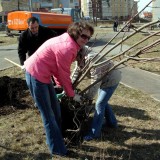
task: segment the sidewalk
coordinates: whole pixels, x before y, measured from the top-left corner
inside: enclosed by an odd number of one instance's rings
[[[126,67],[121,69],[122,73],[122,78],[121,83],[128,87],[136,89],[146,93],[150,95],[151,95],[152,98],[160,102],[160,75],[159,75],[149,72],[136,68]],[[121,51],[123,51],[129,48],[129,46],[125,45],[123,45],[122,48],[119,46],[113,50],[107,55],[109,56],[113,55],[112,56],[117,54]],[[95,46],[91,48],[95,51],[98,52],[99,52],[105,44],[106,42],[104,42],[103,40],[101,41],[96,42]],[[102,54],[107,52],[108,49],[114,45],[108,45],[102,52]],[[107,36],[105,38],[107,37],[109,39],[114,35],[111,35],[116,33],[112,33]],[[107,41],[107,39],[105,40]]]
[[[160,75],[159,75],[146,71],[136,68],[126,67],[121,69],[122,73],[122,78],[121,83],[128,87],[143,91],[144,92],[148,94],[154,99],[160,102]]]
[[[0,70],[2,70],[13,66],[13,64],[10,64],[12,63],[6,61],[4,58],[7,58],[19,64],[18,52],[17,49],[18,45],[17,44],[13,44],[13,45],[4,46],[0,46]]]

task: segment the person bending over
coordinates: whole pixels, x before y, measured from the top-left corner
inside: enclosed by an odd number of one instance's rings
[[[40,112],[45,130],[46,134],[46,138],[47,144],[52,155],[57,154],[62,156],[67,154],[67,150],[65,145],[63,139],[61,131],[61,113],[59,103],[55,91],[54,87],[51,81],[51,76],[53,76],[57,86],[62,87],[64,90],[67,96],[72,98],[76,101],[81,102],[81,96],[75,93],[72,87],[72,84],[70,76],[70,68],[73,61],[75,61],[78,51],[87,43],[94,32],[94,28],[90,24],[86,22],[76,22],[71,24],[68,28],[67,32],[59,36],[52,38],[48,40],[39,47],[37,51],[24,62],[24,66],[26,71],[26,81],[32,96]]]
[[[104,76],[102,80],[93,86],[87,91],[86,95],[88,99],[88,100],[92,101],[98,91],[98,96],[96,102],[94,115],[91,126],[89,129],[88,133],[85,137],[84,135],[84,140],[89,141],[96,138],[100,138],[102,126],[116,128],[117,126],[117,121],[113,111],[111,107],[108,102],[112,96],[118,85],[121,79],[121,72],[116,68]],[[77,61],[76,65],[72,74],[72,78],[73,84],[76,79],[79,73],[83,68],[87,62],[93,63],[99,56],[99,55],[94,58],[97,53],[93,52],[88,46],[84,46],[77,55]],[[105,63],[99,66],[95,67],[90,70],[89,76],[91,80],[91,84],[93,83],[104,75],[109,69],[113,67],[114,63],[110,60]],[[105,124],[102,123],[105,121]]]

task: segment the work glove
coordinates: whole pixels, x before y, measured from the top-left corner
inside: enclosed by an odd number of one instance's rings
[[[64,93],[63,92],[63,88],[56,85],[55,84],[54,88],[56,92],[56,94]]]
[[[21,66],[21,69],[24,73],[25,71],[25,66],[23,66],[25,65]]]
[[[56,94],[57,98],[57,99],[61,99],[65,94],[63,93],[59,93],[61,94]]]
[[[74,94],[76,95],[73,97],[73,100],[80,103],[82,100],[82,96],[78,94]]]

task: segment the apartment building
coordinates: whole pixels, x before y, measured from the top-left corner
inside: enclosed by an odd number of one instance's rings
[[[21,10],[26,9],[28,10],[28,7],[27,6],[28,0],[20,0],[22,1],[18,0],[20,1],[16,0],[0,0],[0,22],[6,22],[7,20],[7,16],[8,12],[16,10],[20,10],[21,7]]]
[[[130,7],[129,3],[126,3],[129,1],[121,0],[117,0],[115,1],[111,1],[111,6],[112,14],[112,18],[118,19],[122,19],[127,16],[128,16],[128,11],[127,7],[131,8]]]
[[[91,0],[81,0],[81,7],[82,15],[87,17],[88,16],[89,17],[91,15],[92,11],[92,5]]]
[[[80,7],[81,1],[82,0],[59,0],[59,4],[64,8],[73,8]],[[56,7],[57,6],[53,7],[56,8]]]
[[[29,2],[31,2],[30,0],[0,0],[0,22],[5,21],[6,21],[6,16],[9,11],[18,10],[25,10],[42,11],[48,11],[52,8],[57,8],[61,7],[66,8],[81,8],[82,17],[83,16],[87,16],[92,18],[95,17],[102,19],[113,19],[126,20],[137,13],[137,7],[137,2],[134,2],[134,0],[32,0],[32,6]]]
[[[31,0],[0,0],[0,22],[4,22],[6,21],[8,12],[16,10],[24,10],[29,11],[27,10],[36,11],[46,11],[44,12],[50,11],[51,8],[57,8],[61,7],[68,8],[80,8],[81,4],[81,0]]]
[[[53,8],[54,3],[56,3],[56,0],[31,0],[33,1],[27,0],[0,0],[0,22],[4,22],[6,21],[8,12],[17,10],[21,10],[30,11],[28,10],[35,11],[43,11],[47,12],[48,11],[52,8]],[[57,3],[59,3],[59,0],[57,0]]]
[[[28,9],[26,10],[30,9],[27,7],[29,7],[28,2],[28,0],[1,0],[1,6],[3,11],[7,11],[18,10]]]
[[[112,6],[111,8],[112,5],[110,1],[102,0],[102,18],[105,19],[111,19],[112,17]]]
[[[81,0],[81,5],[82,11],[84,15],[84,16],[88,16],[92,18],[94,14],[92,13],[94,12],[98,12],[97,16],[95,17],[102,19],[108,19],[112,18],[113,19],[117,19],[124,20],[130,18],[136,12],[134,7],[134,11],[133,8],[133,7],[135,3],[134,0]],[[96,10],[94,7],[96,4]]]
[[[155,21],[159,19],[160,21],[160,0],[155,0],[157,1],[153,1],[152,4],[152,15],[153,13],[152,21]],[[160,23],[159,22],[159,24],[160,24]]]

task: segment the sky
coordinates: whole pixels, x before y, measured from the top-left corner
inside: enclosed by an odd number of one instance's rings
[[[135,1],[139,1],[138,4],[138,11],[139,11],[145,7],[151,0],[137,0]],[[151,11],[151,7],[148,7],[144,10],[147,11]],[[149,5],[152,6],[152,3]]]

